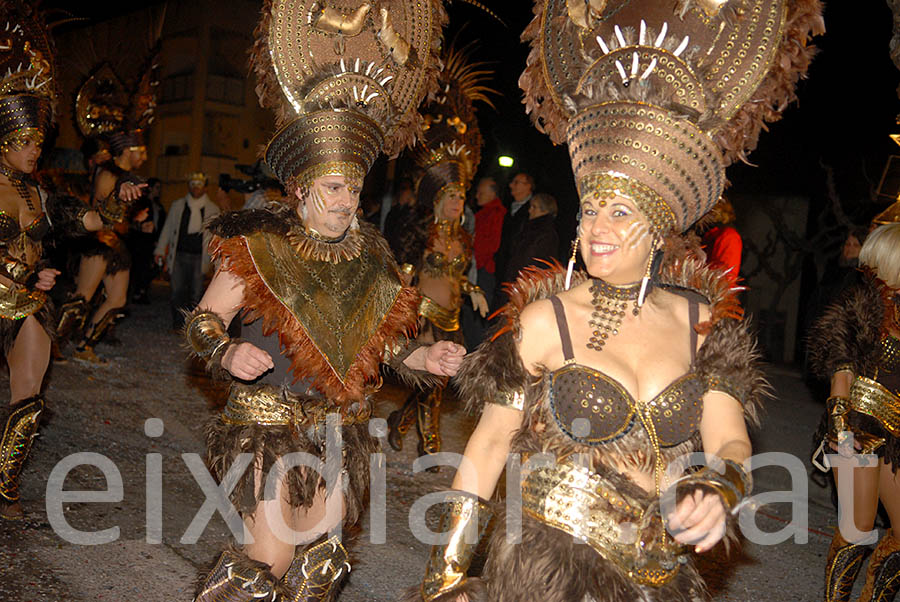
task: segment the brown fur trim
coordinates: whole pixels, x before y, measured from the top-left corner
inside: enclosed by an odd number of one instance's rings
[[[809,43],[813,36],[826,33],[820,0],[794,0],[787,2],[788,12],[784,28],[784,35],[767,74],[750,98],[740,108],[727,124],[716,132],[714,138],[723,151],[723,160],[726,167],[736,160],[746,161],[746,154],[756,148],[760,132],[766,124],[780,120],[788,104],[796,99],[795,87],[798,79],[805,76],[817,49]]]
[[[880,287],[875,279],[866,277],[844,291],[834,303],[828,307],[822,316],[811,329],[808,336],[808,348],[811,368],[822,378],[829,380],[838,365],[851,363],[856,374],[873,375],[880,355],[879,343],[885,318],[884,304]]]
[[[244,296],[243,307],[247,309],[244,319],[246,324],[261,318],[263,335],[267,336],[277,331],[280,344],[285,354],[291,361],[291,369],[295,382],[305,378],[347,412],[352,404],[365,398],[367,386],[376,384],[379,379],[379,368],[387,347],[398,340],[408,340],[415,335],[417,311],[419,300],[419,293],[413,287],[403,287],[395,299],[392,307],[375,333],[360,350],[342,382],[300,322],[276,297],[257,271],[246,241],[243,237],[223,239],[216,236],[210,245],[213,258],[223,261],[223,267],[244,282]],[[383,238],[371,227],[360,227],[360,234],[363,238],[363,246],[375,254],[387,269],[397,273],[397,267]]]
[[[225,423],[217,416],[207,427],[207,463],[212,473],[220,482],[239,454],[250,453],[257,459],[256,465],[266,476],[280,457],[293,452],[304,452],[325,461],[326,425],[293,428],[288,426],[232,425]],[[378,442],[369,435],[367,423],[343,426],[341,432],[344,453],[343,467],[348,473],[344,488],[345,518],[347,524],[355,524],[365,509],[368,496],[369,456],[379,451]],[[322,476],[311,470],[293,469],[284,476],[287,491],[291,505],[297,507],[310,507],[316,492],[326,484]],[[229,499],[243,515],[252,514],[258,502],[265,499],[264,482],[258,491],[254,485],[254,472],[252,464],[239,479]]]
[[[759,417],[763,400],[771,395],[771,388],[760,366],[761,354],[746,322],[730,319],[723,319],[716,324],[699,349],[693,368],[699,374],[708,379],[717,379],[726,385],[728,392],[732,393],[743,406],[746,419],[751,425],[759,426]]]
[[[522,534],[520,543],[508,543],[505,530],[506,518],[505,513],[497,519],[497,527],[490,541],[490,554],[483,573],[487,586],[487,598],[493,602],[581,602],[587,595],[595,602],[701,602],[709,599],[704,584],[692,563],[682,565],[678,575],[669,583],[658,588],[637,585],[612,563],[601,556],[590,547],[577,542],[571,535],[542,523],[527,515],[522,515]]]
[[[257,232],[270,232],[274,234],[286,234],[294,222],[299,223],[299,219],[294,210],[286,208],[278,211],[274,211],[267,209],[255,209],[227,212],[220,215],[209,222],[206,229],[216,237],[227,238],[251,234]]]

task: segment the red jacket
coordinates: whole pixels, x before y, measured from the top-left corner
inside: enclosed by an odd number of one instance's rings
[[[728,277],[733,284],[737,281],[741,264],[742,246],[742,240],[740,235],[732,226],[717,226],[712,228],[703,235],[702,246],[707,255],[707,263],[712,267],[722,270],[728,270]]]
[[[498,197],[479,209],[475,214],[474,258],[478,269],[484,269],[490,273],[495,273],[496,268],[494,258],[495,254],[499,248],[504,220],[507,210]]]

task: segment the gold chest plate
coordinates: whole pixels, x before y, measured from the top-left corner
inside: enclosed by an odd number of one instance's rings
[[[300,259],[287,238],[260,232],[245,237],[255,267],[270,291],[299,322],[321,355],[328,363],[337,377],[344,382],[359,353],[386,320],[402,289],[401,282],[385,258],[375,251],[364,247],[356,258],[335,263],[310,259]]]

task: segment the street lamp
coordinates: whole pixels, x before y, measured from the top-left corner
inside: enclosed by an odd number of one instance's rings
[[[514,158],[506,155],[502,155],[498,157],[498,162],[501,167],[508,168],[513,166],[514,162]]]

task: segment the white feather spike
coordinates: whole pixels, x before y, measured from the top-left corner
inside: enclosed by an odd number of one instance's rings
[[[14,33],[19,30],[21,26],[19,24],[15,24],[17,25],[13,28],[12,33]]]
[[[360,96],[364,98],[366,94],[368,86],[366,83],[362,89],[361,93],[360,91]]]
[[[347,71],[343,58],[341,58],[339,63],[342,74],[343,73]]]
[[[45,80],[35,87],[34,89],[37,90],[39,89],[50,81],[49,79],[47,80]]]
[[[5,31],[9,31],[10,23],[8,20],[6,23]]]
[[[645,45],[646,25],[643,19],[640,21],[639,40],[639,45]]]
[[[631,79],[637,76],[639,64],[639,59],[637,51],[633,52],[631,71]]]
[[[380,94],[376,91],[373,91],[368,97],[364,99],[363,103],[368,103],[371,99],[378,96]]]
[[[654,56],[650,64],[640,77],[640,80],[645,80],[651,73],[657,65],[657,58]]]
[[[359,72],[360,62],[360,58],[357,58],[355,62],[354,71],[358,73]]]
[[[666,35],[667,31],[667,22],[663,22],[661,30],[655,41],[654,45],[657,47],[661,47]]]
[[[623,34],[622,34],[621,30],[618,25],[614,25],[614,30],[616,37],[619,41],[620,47],[622,47],[626,46],[626,45]]]
[[[628,80],[625,70],[621,62],[617,59],[615,62],[616,66],[623,81],[623,82]]]
[[[571,281],[573,273],[575,263],[574,259],[570,259],[568,263],[565,282],[565,290],[569,290],[571,286]]]
[[[610,51],[608,47],[604,41],[601,36],[597,35],[596,39],[602,50],[604,54],[608,54]]]
[[[383,79],[379,82],[381,86],[383,86],[389,81],[394,78],[393,77],[392,75],[389,75]]]
[[[689,36],[685,36],[684,38],[677,48],[673,54],[678,57],[684,51],[687,46],[689,42]]]
[[[366,76],[370,75],[370,73],[374,65],[374,63],[369,63],[366,69],[365,74]]]

